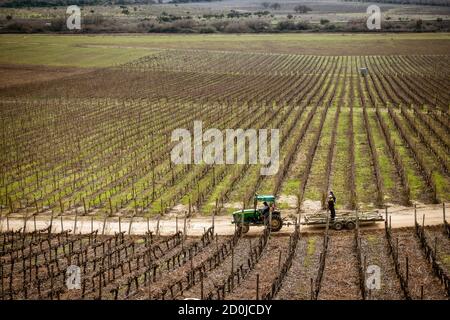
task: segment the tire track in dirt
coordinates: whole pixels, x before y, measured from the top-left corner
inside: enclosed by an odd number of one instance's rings
[[[208,272],[203,280],[203,288],[205,297],[210,292],[214,292],[219,285],[225,282],[227,278],[231,273],[233,268],[246,262],[248,258],[251,242],[255,242],[254,238],[244,236],[239,239],[233,250],[233,254],[230,253],[222,262],[219,266],[210,272]],[[201,298],[201,283],[197,283],[195,286],[184,292],[182,296],[178,297],[179,299],[188,298]]]
[[[358,267],[353,232],[342,231],[334,232],[330,229],[330,239],[329,243],[321,289],[318,295],[318,300],[357,300],[361,299],[361,294],[359,286]]]
[[[386,237],[384,235],[384,231],[375,231],[367,232],[362,231],[360,234],[361,238],[361,249],[363,260],[365,256],[367,266],[374,265],[381,267],[381,288],[379,289],[370,290],[370,296],[368,292],[368,299],[379,300],[401,300],[405,298],[395,271],[392,259],[389,252],[389,248]],[[366,272],[366,278],[368,275]]]
[[[437,258],[441,263],[446,271],[450,274],[450,240],[447,235],[444,231],[444,225],[440,225],[438,226],[428,226],[425,230],[427,238],[429,238],[435,247],[437,252]]]
[[[151,284],[152,288],[151,287],[152,296],[160,292],[161,288],[167,287],[169,285],[176,282],[176,281],[185,279],[190,270],[200,265],[209,257],[214,253],[218,246],[222,245],[226,239],[222,237],[219,241],[219,239],[215,240],[202,249],[197,255],[193,256],[191,260],[187,260],[184,264],[178,267],[171,271],[165,270],[164,274],[161,279],[156,282]],[[140,297],[145,296],[145,293],[138,296]],[[148,288],[146,293],[148,296]]]
[[[406,275],[406,259],[408,256],[408,265],[409,277],[408,286],[412,299],[421,299],[421,291],[423,285],[423,299],[425,300],[448,299],[444,289],[437,277],[434,274],[431,265],[426,260],[418,239],[415,235],[413,229],[401,228],[403,229],[393,229],[394,244],[398,240],[398,248],[401,273]]]
[[[278,300],[307,300],[311,299],[311,279],[314,279],[317,275],[317,270],[319,266],[320,254],[323,247],[323,237],[315,235],[309,235],[311,236],[301,237],[295,254],[291,268],[288,272],[280,290],[276,298]]]
[[[283,257],[286,258],[289,242],[289,238],[285,237],[271,237],[268,242],[258,262],[255,266],[240,284],[235,289],[232,293],[225,297],[226,300],[231,300],[252,299],[256,298],[256,282],[257,276],[259,273],[259,298],[271,288],[272,282],[277,275],[279,270],[279,263],[280,251],[281,253],[281,263],[283,263]]]

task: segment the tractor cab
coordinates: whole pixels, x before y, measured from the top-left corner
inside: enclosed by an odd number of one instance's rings
[[[257,226],[268,225],[272,231],[276,232],[280,230],[282,227],[283,222],[281,218],[281,214],[275,205],[275,195],[260,195],[256,194],[254,198],[254,205],[252,209],[248,209],[238,210],[233,212],[233,219],[232,223],[234,223],[241,227],[243,233],[247,233],[250,226]],[[258,208],[259,203],[263,204],[262,203],[266,201],[269,207],[268,213],[264,214],[262,206]]]

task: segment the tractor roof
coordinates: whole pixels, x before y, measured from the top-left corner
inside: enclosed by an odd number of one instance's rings
[[[258,201],[265,201],[274,202],[275,200],[275,196],[273,195],[255,195],[255,199]]]
[[[243,210],[237,210],[233,212],[233,216],[235,214],[250,213],[254,213],[256,212],[255,209],[245,209]]]

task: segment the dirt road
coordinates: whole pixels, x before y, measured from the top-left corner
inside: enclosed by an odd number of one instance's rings
[[[75,225],[75,216],[63,216],[63,220],[61,217],[54,217],[52,225],[52,232],[58,232],[69,229],[73,231],[76,227],[76,233],[87,233],[93,230],[99,230],[99,233],[110,234],[121,231],[136,235],[144,234],[149,230],[155,233],[158,229],[158,220],[154,218],[149,219],[138,217],[132,218],[122,218],[119,225],[119,218],[115,217],[107,218],[107,220],[99,220],[84,216],[79,216]],[[192,236],[199,236],[208,228],[212,225],[212,217],[201,216],[190,218],[186,220],[186,227],[183,218],[178,218],[178,223],[175,217],[168,218],[164,217],[159,220],[159,231],[161,235],[167,235],[172,234],[177,230],[182,231],[186,228],[187,235]],[[46,228],[50,225],[51,218],[39,216],[35,219],[31,217],[27,219],[26,224],[22,216],[12,215],[7,218],[4,215],[0,220],[0,231],[17,230],[24,227],[29,231]],[[393,228],[414,226],[414,208],[408,207],[393,207],[388,210]],[[442,204],[438,205],[425,205],[417,207],[417,220],[421,223],[424,216],[426,225],[435,225],[443,223],[443,209]],[[215,232],[220,235],[232,235],[235,227],[231,222],[231,216],[216,216],[214,222],[215,228]],[[324,228],[310,227],[301,225],[301,231],[310,233],[317,232],[322,232]],[[286,225],[278,234],[282,235],[291,233],[294,229],[293,225]],[[379,229],[384,227],[384,223],[380,222],[372,225],[362,227],[368,229]],[[249,235],[259,233],[261,227],[250,227]]]

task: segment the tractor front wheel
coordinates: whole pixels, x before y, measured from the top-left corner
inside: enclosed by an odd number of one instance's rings
[[[281,229],[283,224],[282,220],[280,216],[273,216],[271,222],[271,231],[276,232],[277,232]]]
[[[241,231],[244,235],[245,234],[249,231],[249,227],[251,227],[247,224],[242,224],[244,225],[240,225],[241,229]]]

